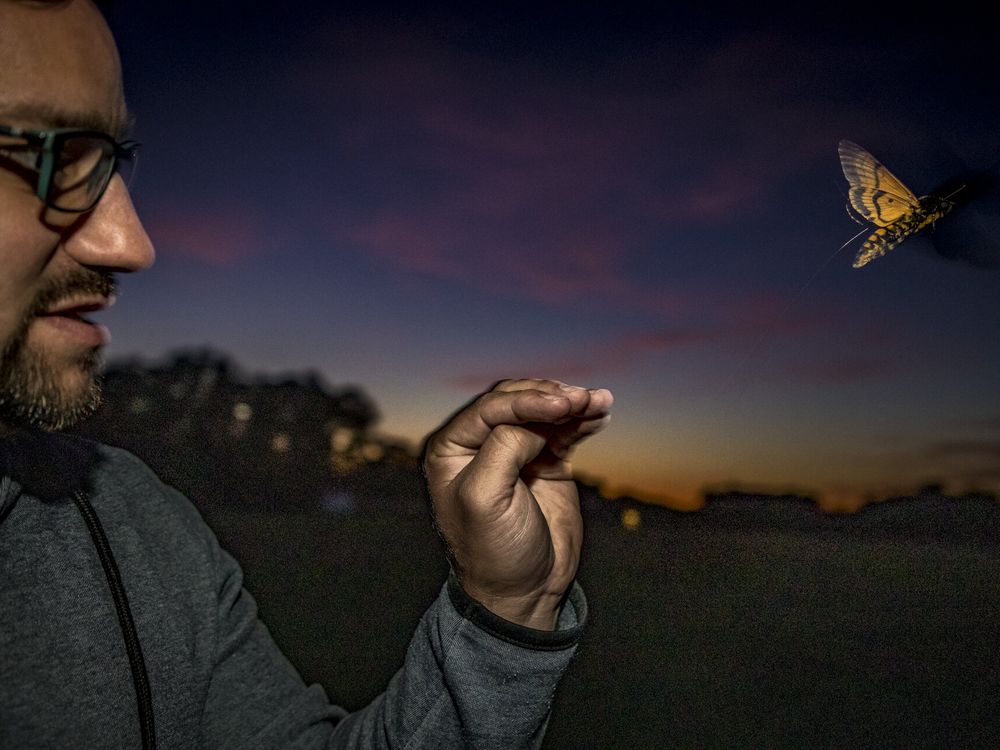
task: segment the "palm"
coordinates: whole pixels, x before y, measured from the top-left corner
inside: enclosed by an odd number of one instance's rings
[[[574,444],[606,424],[611,398],[606,391],[539,392],[538,385],[555,390],[550,381],[509,381],[467,407],[428,440],[424,467],[439,530],[446,543],[455,570],[468,592],[489,606],[491,602],[561,600],[576,575],[583,532],[576,488],[567,457]]]

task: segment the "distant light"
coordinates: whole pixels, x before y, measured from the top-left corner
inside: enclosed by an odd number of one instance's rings
[[[621,515],[621,526],[627,531],[634,531],[638,529],[641,524],[641,514],[638,509],[630,508],[624,510]]]
[[[249,404],[242,402],[237,402],[233,407],[233,418],[241,422],[246,422],[251,419],[253,411]]]
[[[271,441],[271,449],[277,453],[287,453],[291,448],[291,441],[290,437],[287,433],[281,432],[272,436]]]
[[[138,414],[148,411],[150,407],[149,399],[140,396],[133,399],[131,403],[131,412]]]
[[[355,439],[355,431],[345,427],[337,427],[331,434],[330,442],[331,448],[334,453],[345,453],[350,449]]]
[[[362,455],[367,462],[375,462],[381,460],[384,456],[385,451],[381,445],[373,442],[366,442],[362,448]]]

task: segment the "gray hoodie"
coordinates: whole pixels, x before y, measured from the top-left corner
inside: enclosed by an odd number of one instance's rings
[[[0,441],[0,750],[31,748],[140,748],[154,737],[157,748],[493,748],[503,750],[540,745],[556,684],[574,651],[587,610],[582,591],[575,585],[554,634],[530,630],[499,619],[467,596],[452,578],[418,624],[402,667],[372,704],[353,714],[330,704],[321,686],[306,686],[262,625],[237,563],[224,551],[192,505],[130,453],[69,436],[30,431]],[[118,602],[113,595],[116,573],[122,590]]]

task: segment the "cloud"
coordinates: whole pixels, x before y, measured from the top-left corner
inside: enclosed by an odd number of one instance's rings
[[[230,268],[261,252],[266,245],[258,218],[247,212],[198,208],[154,213],[143,220],[159,253],[165,256],[175,256],[201,264],[219,268]]]
[[[521,62],[482,58],[412,35],[367,29],[346,45],[358,50],[349,67],[317,57],[294,74],[311,106],[325,108],[332,102],[353,102],[337,109],[338,116],[359,118],[343,126],[352,134],[352,146],[369,148],[368,158],[383,153],[406,164],[432,169],[439,185],[451,181],[460,189],[437,196],[495,215],[509,215],[544,204],[583,207],[595,199],[618,200],[638,216],[675,222],[733,219],[759,208],[782,179],[800,166],[803,149],[818,155],[818,140],[809,128],[796,138],[775,138],[774,103],[758,98],[757,86],[743,85],[715,71],[717,60],[692,58],[684,86],[650,87],[661,49],[637,58],[610,77],[582,84],[567,81],[564,72],[535,70]],[[344,43],[343,33],[334,44]]]
[[[828,64],[820,50],[802,47],[790,35],[746,36],[698,48],[676,41],[637,50],[631,59],[618,57],[612,67],[575,71],[572,57],[541,61],[529,55],[496,55],[468,44],[469,27],[382,27],[339,21],[303,42],[303,55],[287,73],[299,93],[299,106],[324,125],[348,199],[347,218],[327,228],[332,239],[378,258],[387,268],[445,278],[477,288],[560,304],[594,299],[644,310],[652,294],[629,270],[633,259],[657,249],[681,260],[720,227],[735,227],[773,207],[780,189],[818,159],[826,160],[835,175],[836,126],[829,123],[829,105],[805,84]],[[802,88],[797,99],[777,85]],[[679,283],[664,296],[676,300],[681,296]]]
[[[699,350],[722,343],[757,341],[750,357],[766,339],[773,337],[792,337],[812,332],[826,323],[828,316],[818,304],[816,314],[794,318],[781,314],[783,299],[767,295],[752,295],[744,298],[723,297],[712,301],[682,298],[682,302],[666,303],[673,305],[673,316],[698,321],[646,329],[628,330],[587,343],[584,349],[564,352],[551,358],[527,359],[512,366],[517,376],[573,378],[585,379],[628,370],[648,356],[675,350]],[[463,388],[480,387],[496,378],[497,367],[448,378],[449,383]],[[715,377],[715,383],[730,386],[732,372],[710,372],[703,384],[708,385]],[[501,369],[512,371],[509,358]],[[685,303],[689,309],[680,309]]]
[[[722,332],[712,330],[676,329],[625,333],[619,336],[588,343],[585,351],[564,352],[561,356],[511,365],[509,361],[502,366],[509,373],[506,377],[552,377],[566,380],[585,381],[597,376],[602,376],[627,369],[643,357],[652,354],[695,346],[716,341],[723,337]],[[496,380],[497,368],[487,371],[473,372],[446,379],[449,384],[462,388],[482,388]]]
[[[998,470],[1000,470],[1000,440],[962,439],[954,439],[934,442],[926,446],[925,453],[928,458],[937,459],[965,459],[970,458],[977,459],[982,458],[995,461]]]
[[[445,382],[463,389],[480,388],[496,380],[498,372],[508,372],[507,377],[548,377],[588,379],[629,370],[650,356],[669,351],[703,352],[706,347],[738,344],[748,352],[744,365],[751,361],[758,365],[764,357],[763,347],[772,339],[812,336],[829,322],[835,311],[828,309],[818,299],[810,315],[788,316],[786,297],[767,294],[705,297],[682,292],[676,299],[664,299],[658,309],[656,298],[645,301],[647,309],[684,322],[641,329],[630,329],[589,342],[581,348],[562,352],[550,357],[526,357],[517,362],[507,356],[502,363],[448,378]],[[835,372],[836,363],[810,371],[806,368],[798,373],[799,377],[811,381],[827,379],[844,382],[850,379],[850,365],[841,363],[842,372]],[[732,388],[734,371],[713,370],[704,375],[700,386]],[[853,375],[874,375],[857,365]],[[621,304],[644,304],[622,299]],[[787,380],[787,374],[778,372],[783,381]]]
[[[618,266],[624,254],[622,239],[596,226],[590,231],[574,227],[548,226],[536,221],[529,228],[481,219],[476,223],[450,212],[428,211],[410,216],[383,216],[351,229],[345,239],[390,268],[458,282],[494,294],[514,296],[555,305],[578,303],[614,303],[617,308],[648,309],[673,312],[690,307],[692,292],[676,288],[649,289],[631,279]]]

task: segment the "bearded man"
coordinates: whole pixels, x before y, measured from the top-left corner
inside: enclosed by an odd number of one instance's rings
[[[0,0],[0,720],[0,747],[21,748],[321,748],[520,748],[540,745],[557,682],[573,653],[587,611],[584,596],[575,581],[583,533],[576,491],[567,457],[572,446],[607,424],[612,398],[607,390],[572,387],[550,379],[504,381],[461,410],[427,440],[423,461],[437,526],[446,543],[453,573],[419,623],[399,671],[372,704],[352,714],[330,703],[320,686],[307,687],[275,645],[242,584],[241,572],[187,500],[129,453],[58,433],[99,405],[96,366],[108,332],[90,316],[113,303],[118,276],[150,267],[155,255],[118,170],[131,156],[118,55],[110,32],[93,0]]]

